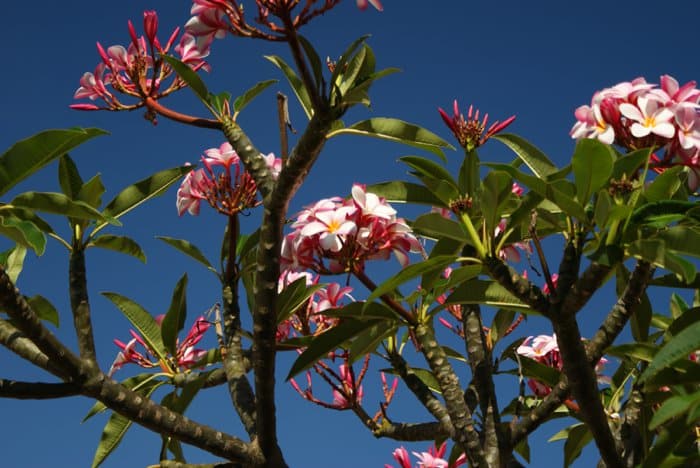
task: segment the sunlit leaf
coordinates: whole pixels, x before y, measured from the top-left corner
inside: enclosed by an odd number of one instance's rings
[[[3,212],[3,216],[0,216],[0,235],[7,237],[19,244],[33,249],[38,256],[43,255],[46,243],[46,238],[40,229],[33,223],[16,217],[8,213]]]
[[[209,94],[205,84],[199,75],[188,65],[184,63],[172,56],[162,55],[161,57],[170,65],[177,74],[190,88],[203,103],[209,107],[210,105],[208,98]]]
[[[97,136],[107,134],[104,130],[93,128],[74,128],[65,130],[57,129],[44,131],[23,140],[18,141],[0,156],[0,195],[5,193],[18,183],[25,179],[56,158],[64,154],[88,140]]]
[[[59,184],[63,193],[71,199],[76,199],[79,191],[83,184],[83,181],[74,162],[67,153],[61,156],[59,160],[58,174]]]
[[[161,240],[182,253],[194,259],[204,266],[209,270],[218,275],[217,271],[211,264],[198,247],[188,241],[164,236],[156,236],[157,239]]]
[[[557,172],[557,168],[554,164],[543,152],[523,138],[513,134],[496,134],[492,138],[500,141],[513,150],[539,179],[545,180],[548,176]]]
[[[368,303],[385,294],[393,292],[401,285],[408,281],[428,273],[435,272],[442,272],[447,266],[455,261],[456,257],[451,255],[430,258],[421,262],[409,265],[403,269],[398,273],[381,284],[371,293],[367,299]]]
[[[233,103],[233,107],[235,112],[240,112],[256,97],[266,89],[270,86],[278,82],[279,81],[274,79],[259,82],[249,89],[245,91],[242,95],[236,98]]]
[[[639,381],[643,382],[651,379],[662,369],[670,367],[676,362],[682,359],[688,359],[688,356],[700,348],[700,322],[696,322],[686,328],[668,342],[660,349],[641,376]]]
[[[47,321],[59,328],[59,314],[57,310],[48,299],[40,295],[36,295],[27,299],[28,302],[33,310],[41,320]]]
[[[115,251],[134,257],[145,263],[146,259],[145,254],[137,242],[128,237],[115,235],[105,234],[92,238],[87,247],[97,247]]]
[[[281,70],[287,79],[308,118],[311,119],[314,112],[311,99],[302,81],[293,69],[281,57],[273,55],[263,56]]]
[[[177,339],[178,335],[183,328],[186,318],[186,290],[188,278],[186,273],[177,282],[173,291],[170,306],[161,323],[161,328],[160,332],[165,349],[169,351],[172,356],[177,355]]]
[[[600,142],[594,139],[583,139],[578,141],[574,153],[572,160],[572,166],[576,188],[577,197],[580,203],[587,204],[590,197],[608,182],[612,173],[615,155],[611,147]]]
[[[21,207],[44,212],[61,215],[74,218],[90,220],[103,220],[106,218],[101,213],[86,203],[72,200],[62,193],[40,192],[25,192],[14,198],[10,203],[15,206]]]
[[[277,302],[277,314],[278,322],[282,322],[288,318],[307,302],[315,292],[322,288],[322,285],[306,285],[307,276],[303,276],[285,287],[279,295]]]
[[[389,202],[409,203],[422,204],[430,206],[443,206],[442,201],[435,196],[432,192],[422,185],[408,182],[398,181],[393,181],[369,185],[367,186],[366,191],[385,198]]]

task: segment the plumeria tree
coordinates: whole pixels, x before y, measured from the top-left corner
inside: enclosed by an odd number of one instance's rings
[[[207,466],[286,466],[277,423],[275,386],[288,384],[309,404],[356,415],[358,424],[376,437],[396,440],[396,450],[386,456],[387,467],[520,466],[530,461],[529,436],[550,420],[566,417],[570,424],[554,438],[566,438],[565,462],[568,466],[588,443],[595,444],[604,467],[697,465],[698,461],[698,367],[700,294],[694,259],[700,255],[700,213],[696,197],[700,172],[700,93],[694,81],[682,84],[666,74],[656,84],[639,77],[596,92],[572,117],[575,150],[563,168],[524,138],[505,132],[516,117],[495,121],[472,107],[438,108],[447,138],[396,117],[375,117],[347,124],[345,120],[369,107],[372,84],[397,70],[380,69],[365,36],[324,61],[302,33],[306,25],[337,6],[340,0],[257,0],[246,9],[235,0],[194,0],[186,25],[162,36],[155,11],[144,12],[142,29],[128,21],[128,45],[97,46],[98,65],[80,78],[73,108],[79,111],[141,111],[153,125],[163,118],[218,134],[196,163],[164,169],[127,187],[103,206],[104,186],[100,174],[85,181],[68,151],[105,131],[91,128],[45,131],[15,144],[0,157],[0,196],[57,158],[61,193],[28,191],[0,204],[0,233],[15,245],[0,255],[0,344],[24,360],[56,378],[42,382],[0,380],[1,398],[46,399],[83,395],[96,401],[85,418],[110,411],[92,464],[97,467],[110,455],[134,422],[160,435],[163,442],[153,449],[153,464],[163,467],[201,466],[186,462],[183,443],[203,450],[219,460]],[[191,240],[160,236],[161,241],[205,267],[220,289],[220,299],[195,318],[187,312],[187,274],[183,274],[172,291],[159,291],[166,313],[153,314],[122,292],[101,293],[132,323],[132,329],[115,332],[114,363],[103,369],[97,360],[86,258],[92,248],[104,248],[144,259],[142,247],[129,236],[104,232],[122,228],[121,217],[178,184],[175,205],[180,216],[199,216],[203,209],[215,212],[224,225],[219,259],[211,261]],[[210,92],[201,73],[212,69],[206,59],[218,41],[232,37],[283,43],[293,60],[267,56],[294,92],[294,102],[277,93],[279,150],[253,142],[239,118],[251,102],[278,81],[269,79],[234,94]],[[299,213],[289,212],[290,203],[330,139],[342,135],[385,139],[417,148],[423,155],[401,157],[413,179],[354,185],[304,203]],[[28,296],[16,287],[28,249],[41,256],[49,238],[68,251],[70,311],[58,311],[43,295]],[[191,402],[214,387],[225,386],[242,427],[240,433],[229,434],[183,416]],[[581,336],[581,313],[591,297],[608,282],[616,284],[607,313],[592,336]],[[653,287],[696,290],[692,304],[673,293],[668,309],[653,311],[646,291]],[[201,115],[190,115],[168,105],[168,95],[191,91],[201,102]],[[410,398],[429,415],[424,421],[404,421],[391,404],[397,397]],[[512,163],[481,162],[480,147],[499,144],[512,151]],[[76,347],[59,340],[49,327],[70,314],[74,322]],[[520,327],[529,315],[549,320],[553,334],[525,335]],[[284,383],[275,380],[280,353],[295,356]],[[66,237],[42,217],[45,212],[65,217],[71,229]],[[298,105],[307,119],[293,134],[287,107]],[[443,152],[456,150],[460,157],[458,171],[451,170]],[[357,7],[383,10],[379,0],[357,1]],[[244,227],[244,215],[258,220],[255,230]],[[388,276],[377,270],[384,263],[395,269]],[[402,215],[397,203],[415,205]]]

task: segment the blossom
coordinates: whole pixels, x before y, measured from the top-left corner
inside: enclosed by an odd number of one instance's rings
[[[217,148],[210,148],[206,150],[201,158],[204,168],[198,169],[187,174],[178,190],[176,203],[180,216],[186,211],[193,215],[198,215],[201,201],[203,200],[222,214],[230,216],[250,208],[256,207],[259,203],[256,199],[257,187],[252,177],[242,166],[239,156],[228,142],[224,142]],[[223,168],[223,173],[218,173],[216,168]]]
[[[350,367],[344,363],[339,366],[339,374],[342,386],[342,392],[338,389],[333,389],[333,405],[335,405],[337,409],[343,409],[350,408],[355,404],[360,404],[363,396],[363,388],[361,384],[355,382],[355,376]]]
[[[689,168],[688,185],[693,191],[697,186],[698,167],[696,163],[700,155],[700,127],[698,113],[700,109],[700,91],[693,80],[681,86],[676,79],[666,74],[660,77],[660,85],[649,83],[643,78],[637,78],[629,82],[622,82],[594,93],[590,106],[580,106],[575,113],[576,121],[569,135],[576,139],[595,138],[607,144],[616,144],[628,150],[653,147],[655,152],[652,156],[650,167],[659,172],[676,165],[682,165]]]
[[[263,158],[268,169],[271,173],[273,179],[276,180],[278,178],[282,168],[282,159],[275,157],[274,153],[269,153],[268,155],[260,154]]]
[[[156,359],[157,354],[139,334],[133,330],[129,330],[133,338],[126,344],[117,339],[113,341],[121,350],[114,361],[108,374],[110,376],[127,363],[132,363],[144,368],[151,368],[159,366],[165,372],[170,374],[177,373],[179,369],[189,369],[196,365],[206,354],[206,350],[195,348],[211,325],[204,317],[200,315],[196,320],[188,332],[184,340],[177,342],[175,355],[173,359],[161,360]],[[159,326],[165,316],[161,315],[155,318]],[[144,349],[143,353],[136,350],[138,344]],[[176,366],[174,369],[172,362]]]
[[[488,114],[484,115],[483,120],[480,120],[479,110],[474,111],[473,105],[469,107],[466,119],[460,112],[457,100],[453,101],[453,116],[448,115],[442,108],[437,108],[444,122],[453,133],[461,146],[469,152],[482,145],[492,136],[503,130],[515,120],[515,116],[511,116],[502,122],[496,121],[486,131],[488,120]]]
[[[373,193],[367,191],[363,185],[357,184],[351,190],[352,198],[345,200],[335,197],[320,200],[299,212],[292,224],[293,232],[285,236],[282,246],[282,264],[284,268],[304,269],[308,268],[323,274],[346,272],[356,268],[361,269],[365,261],[375,259],[387,259],[393,253],[404,267],[408,262],[408,253],[413,252],[423,252],[422,247],[404,220],[396,217],[396,211],[382,198]]]
[[[426,451],[420,452],[411,452],[418,460],[417,468],[456,468],[467,463],[466,455],[462,454],[451,464],[445,459],[447,443],[443,442],[439,448],[434,445]],[[408,453],[404,447],[400,447],[392,453],[393,458],[399,462],[400,468],[411,468],[411,464]],[[392,468],[391,465],[386,464],[384,468]]]
[[[357,0],[357,5],[361,10],[365,10],[370,4],[379,11],[383,11],[383,7],[380,1],[378,0]]]

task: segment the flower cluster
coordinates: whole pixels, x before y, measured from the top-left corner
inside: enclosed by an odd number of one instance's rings
[[[237,0],[193,0],[191,11],[192,16],[186,25],[186,29],[189,34],[209,40],[216,38],[223,38],[227,32],[238,36],[260,38],[275,41],[287,40],[286,30],[290,26],[297,29],[307,23],[313,18],[322,14],[336,6],[341,0],[306,0],[298,11],[291,13],[301,2],[297,0],[256,0],[255,5],[257,10],[256,25],[247,22],[243,6]],[[380,11],[384,10],[379,0],[357,0],[357,7],[363,10],[370,4]],[[257,25],[262,25],[266,29],[261,29]]]
[[[520,355],[527,357],[547,366],[561,371],[563,368],[563,363],[557,341],[556,334],[551,336],[541,335],[534,337],[530,336],[524,340],[522,344],[517,348],[516,352]],[[547,385],[535,379],[528,379],[528,385],[535,395],[541,398],[547,395],[551,392],[551,388]],[[606,382],[608,378],[599,374],[607,362],[607,359],[601,358],[596,365],[595,370],[598,375],[599,381]]]
[[[382,198],[366,190],[364,186],[357,184],[352,187],[352,197],[344,201],[337,197],[321,200],[301,211],[292,226],[295,230],[284,238],[282,249],[282,267],[296,271],[309,269],[321,274],[339,273],[362,269],[366,260],[373,259],[387,259],[392,251],[403,266],[407,265],[409,252],[423,252],[422,246],[414,236],[404,220],[396,217],[396,211]]]
[[[480,120],[479,110],[474,110],[473,105],[469,107],[466,120],[459,110],[457,99],[453,104],[453,116],[448,115],[441,107],[438,110],[444,122],[453,133],[457,139],[461,147],[470,151],[482,145],[492,136],[506,128],[515,120],[515,116],[511,116],[502,122],[496,121],[486,131],[488,120],[488,114],[484,115],[483,120]]]
[[[194,323],[183,341],[178,343],[175,357],[167,362],[155,359],[157,355],[136,331],[130,330],[132,339],[126,344],[116,338],[114,342],[121,350],[118,354],[109,371],[109,376],[126,364],[133,363],[144,368],[151,368],[159,366],[165,373],[172,374],[178,371],[171,366],[175,365],[180,369],[190,369],[199,362],[206,353],[206,350],[195,348],[211,325],[204,317],[200,316]],[[156,316],[156,322],[160,325],[165,315]],[[145,354],[136,350],[138,344],[144,349]]]
[[[414,456],[418,459],[417,464],[417,468],[456,468],[467,463],[465,454],[460,455],[453,463],[449,463],[445,458],[446,450],[446,442],[443,442],[439,448],[434,445],[426,452],[412,452]],[[399,468],[411,468],[411,462],[408,452],[404,447],[400,447],[392,453],[393,458],[399,463]],[[385,468],[393,468],[392,465],[385,464]]]
[[[206,149],[201,159],[204,167],[189,172],[185,177],[177,193],[177,207],[180,217],[186,211],[193,215],[199,214],[201,200],[205,201],[222,214],[230,216],[246,209],[256,207],[259,203],[256,199],[257,187],[250,174],[243,169],[239,156],[227,141],[218,148]],[[264,159],[274,177],[278,176],[282,161],[271,153],[267,155],[261,155]],[[218,167],[222,168],[222,172],[214,171]]]
[[[101,100],[105,103],[101,106],[94,104],[72,104],[72,108],[80,110],[130,110],[144,106],[147,98],[157,100],[186,86],[185,82],[175,75],[174,71],[162,57],[168,54],[176,41],[180,28],[175,28],[164,46],[157,37],[158,19],[155,11],[145,11],[144,16],[144,26],[145,36],[138,36],[132,23],[128,21],[128,26],[131,42],[128,47],[114,45],[106,49],[98,42],[97,47],[101,60],[93,72],[85,72],[80,80],[80,86],[74,95],[75,99]],[[196,71],[200,69],[209,70],[209,66],[203,59],[209,55],[211,41],[204,38],[195,38],[192,34],[184,33],[174,48],[181,61]],[[138,99],[136,104],[124,104],[114,92]],[[173,75],[175,76],[168,86],[164,86],[164,82]],[[147,113],[148,118],[155,123],[155,117]]]
[[[660,86],[648,83],[644,78],[638,78],[629,82],[623,82],[595,93],[590,104],[579,107],[575,113],[577,121],[570,133],[574,139],[595,138],[606,144],[616,144],[629,150],[651,147],[658,151],[659,156],[655,156],[654,162],[656,168],[664,168],[680,164],[690,168],[689,185],[692,190],[696,189],[700,181],[700,90],[696,88],[696,83],[692,81],[680,86],[677,80],[667,74],[660,78]]]

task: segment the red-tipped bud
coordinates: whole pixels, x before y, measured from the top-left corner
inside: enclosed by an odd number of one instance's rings
[[[70,108],[75,110],[92,111],[96,110],[100,110],[101,109],[97,106],[93,104],[89,104],[85,103],[86,104],[73,104],[69,105]]]
[[[150,43],[155,45],[157,41],[156,37],[158,28],[158,19],[156,11],[145,11],[143,15],[144,15],[144,30],[147,38]]]

